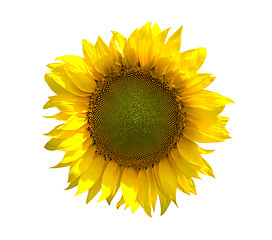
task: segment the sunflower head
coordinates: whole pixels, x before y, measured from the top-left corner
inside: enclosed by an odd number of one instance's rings
[[[50,117],[64,122],[45,135],[52,138],[44,147],[49,150],[59,150],[65,152],[63,159],[56,167],[69,167],[68,189],[78,186],[76,195],[88,191],[87,203],[102,189],[99,201],[106,200],[110,204],[120,187],[122,196],[117,205],[118,209],[123,203],[134,212],[141,206],[147,214],[151,217],[151,208],[155,209],[157,198],[159,196],[162,214],[166,211],[171,201],[176,202],[176,190],[178,189],[187,194],[196,193],[193,178],[200,178],[198,173],[214,176],[211,167],[202,155],[214,151],[201,148],[197,143],[221,142],[230,138],[225,128],[228,118],[219,115],[227,104],[234,101],[212,91],[204,90],[216,78],[207,73],[197,73],[206,58],[206,48],[201,48],[180,52],[181,28],[166,40],[169,29],[162,31],[157,24],[147,23],[139,29],[134,30],[128,39],[116,31],[107,46],[99,36],[95,45],[83,39],[83,57],[68,55],[55,59],[59,62],[47,65],[52,72],[45,74],[45,81],[56,95],[50,97],[44,108],[56,107],[60,112]]]

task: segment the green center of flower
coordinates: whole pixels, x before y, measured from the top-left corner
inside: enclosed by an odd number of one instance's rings
[[[90,118],[90,122],[92,127],[92,134],[98,149],[116,161],[121,165],[137,168],[147,167],[157,162],[169,153],[169,148],[175,143],[181,128],[180,109],[179,104],[176,100],[176,96],[174,92],[169,89],[166,84],[157,79],[151,73],[133,69],[133,71],[125,71],[107,78],[95,95],[93,102],[92,114]]]

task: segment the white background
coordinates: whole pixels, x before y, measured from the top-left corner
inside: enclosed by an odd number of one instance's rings
[[[4,240],[17,239],[161,239],[272,239],[271,228],[272,201],[271,192],[271,104],[271,42],[271,7],[268,1],[170,1],[119,1],[28,1],[1,1],[0,8],[0,61],[1,159],[0,238]],[[140,209],[133,216],[129,210],[115,209],[116,198],[110,207],[105,201],[97,204],[98,196],[89,205],[85,204],[86,194],[74,196],[76,189],[66,191],[68,169],[49,169],[61,160],[62,153],[46,151],[43,146],[49,139],[41,134],[48,132],[56,125],[57,121],[41,117],[51,113],[42,109],[49,95],[53,95],[43,79],[44,75],[48,71],[46,64],[53,62],[56,57],[69,54],[82,55],[80,39],[84,38],[94,43],[99,35],[108,43],[111,35],[110,30],[118,31],[127,36],[136,28],[149,21],[157,22],[162,29],[171,27],[171,34],[184,24],[181,51],[202,46],[207,48],[208,56],[200,72],[210,72],[217,76],[216,80],[209,88],[233,99],[237,104],[227,106],[223,114],[232,118],[227,127],[233,139],[212,146],[217,150],[206,158],[214,169],[216,179],[203,176],[203,181],[196,180],[198,195],[188,196],[179,192],[177,196],[179,209],[172,203],[164,216],[159,215],[159,206],[151,219]]]

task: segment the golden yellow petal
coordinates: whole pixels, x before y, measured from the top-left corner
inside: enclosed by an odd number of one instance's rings
[[[52,78],[52,74],[48,73],[46,73],[44,77],[46,82],[52,91],[57,94],[67,94],[70,92],[68,91],[64,88]]]
[[[180,52],[181,38],[182,28],[184,26],[181,26],[175,33],[171,35],[169,39],[167,41],[161,53],[161,57],[169,57],[173,59],[174,59],[179,52]]]
[[[141,66],[142,67],[148,69],[149,69],[153,66],[154,60],[153,49],[153,45],[151,29],[151,22],[149,22],[142,26],[142,27],[139,31],[139,37],[138,48],[136,48]]]
[[[43,117],[50,118],[51,118],[62,121],[66,121],[71,115],[66,113],[60,112],[56,114],[51,116],[45,116]]]
[[[189,121],[183,131],[183,134],[184,136],[192,141],[195,141],[201,143],[224,142],[227,139],[231,138],[226,130],[224,126],[217,122],[216,124],[207,129],[199,129],[192,123],[190,122]]]
[[[127,39],[121,34],[117,32],[113,31],[112,30],[113,35],[111,39],[111,42],[112,44],[115,48],[117,50],[121,53],[124,54],[124,49],[126,42],[127,44]]]
[[[175,173],[172,167],[169,163],[167,159],[164,159],[154,166],[154,168],[156,172],[156,180],[160,179],[157,182],[164,192],[169,196],[172,201],[176,204],[176,196],[177,182],[177,178]]]
[[[131,206],[131,210],[132,214],[135,213],[140,206],[140,205],[136,200]]]
[[[199,150],[200,154],[207,154],[211,153],[215,151],[215,149],[211,150],[209,150],[202,148],[199,146],[197,146],[198,150]]]
[[[51,99],[49,99],[43,107],[43,109],[47,109],[50,108],[55,107],[55,105]]]
[[[70,166],[70,163],[60,163],[62,162],[59,163],[56,165],[50,168],[59,168],[66,167]]]
[[[190,193],[192,193],[196,195],[197,194],[196,189],[195,183],[194,182],[192,178],[188,176],[179,174],[177,179],[178,181],[178,188],[185,193],[190,195]]]
[[[73,188],[77,186],[78,185],[79,177],[76,178],[72,181],[71,181],[69,185],[65,190],[68,190]]]
[[[157,37],[160,33],[161,35],[161,30],[158,24],[156,22],[152,27],[151,29],[152,37],[153,38]]]
[[[123,53],[124,55],[123,64],[127,67],[133,67],[137,65],[138,63],[138,55],[137,51],[139,43],[138,42],[139,34],[139,30],[137,29],[135,29],[128,39],[124,47]]]
[[[171,201],[170,197],[169,197],[161,191],[159,190],[158,189],[159,200],[160,198],[161,211],[161,215],[163,215],[165,213],[169,206]]]
[[[111,202],[113,198],[114,198],[120,187],[120,184],[123,172],[123,167],[121,166],[119,166],[119,172],[120,170],[119,178],[117,182],[116,186],[111,193],[107,199],[106,199],[109,205],[110,205]]]
[[[202,158],[195,142],[189,140],[182,136],[180,139],[181,140],[177,142],[177,145],[179,152],[184,159],[189,162],[196,165],[205,166],[205,165],[203,162],[203,158]]]
[[[196,93],[189,96],[182,97],[181,100],[187,108],[188,107],[197,108],[201,108],[209,110],[212,110],[218,107],[220,107],[230,103],[234,103],[231,99],[223,96],[217,93],[207,90],[203,90],[201,91]]]
[[[197,169],[194,164],[192,164],[184,159],[181,155],[177,149],[172,149],[171,151],[171,155],[170,160],[172,165],[177,167],[173,167],[176,173],[179,172],[176,170],[178,170],[189,176],[196,178],[200,178],[198,173]]]
[[[96,146],[94,146],[87,151],[84,155],[77,160],[71,162],[71,166],[69,172],[68,180],[69,182],[73,181],[76,177],[78,177],[84,173],[85,172],[86,172],[92,162],[94,158],[94,156],[93,156],[96,149]]]
[[[78,149],[74,151],[66,152],[61,162],[64,163],[71,162],[77,160],[84,155],[89,148],[90,148],[93,143],[93,139],[92,137],[88,137]]]
[[[177,63],[181,72],[185,73],[185,77],[187,78],[191,78],[195,76],[197,74],[196,73],[202,65],[206,57],[207,53],[206,49],[202,47],[199,48],[190,50],[180,53],[177,60]]]
[[[55,107],[59,109],[61,111],[65,113],[72,114],[82,113],[86,113],[89,107],[88,108],[89,103],[89,99],[85,97],[82,97],[76,96],[72,94],[60,94],[53,96],[49,97],[50,100],[49,101],[44,107],[45,108],[51,107]],[[50,105],[48,107],[48,105],[50,101]]]
[[[204,166],[198,166],[198,171],[203,174],[206,175],[210,176],[215,178],[213,171],[211,167],[207,161],[205,160],[203,160],[205,164],[205,168]]]
[[[102,174],[97,181],[88,191],[88,193],[86,201],[87,204],[95,197],[100,190],[101,188],[101,186]]]
[[[95,52],[95,48],[93,44],[88,41],[84,39],[82,39],[82,48],[84,56],[85,61],[89,66],[93,67],[94,57]]]
[[[198,73],[190,83],[186,85],[186,89],[183,89],[182,91],[182,95],[185,96],[192,95],[190,94],[196,93],[201,91],[205,88],[209,86],[215,79],[217,77],[213,77],[209,76],[212,74]]]
[[[52,74],[49,74],[52,80],[53,80],[65,89],[71,93],[78,96],[88,96],[91,94],[88,92],[82,91],[82,90],[78,88],[78,86],[73,82],[77,79],[70,79],[72,78],[68,75],[66,67],[68,65],[65,63],[54,63],[47,65],[52,72]]]
[[[107,165],[103,174],[102,181],[102,185],[101,183],[102,188],[102,192],[99,200],[97,201],[102,201],[109,197],[114,190],[118,184],[118,182],[120,174],[119,166],[117,164],[114,160],[111,160]]]
[[[214,119],[216,119],[219,114],[223,111],[225,106],[224,105],[222,106],[218,106],[208,110],[206,109],[201,108],[197,108],[189,107],[185,106],[184,109],[188,115],[188,117],[190,117],[192,116],[197,119],[201,119],[209,121],[214,121]]]
[[[63,125],[64,124],[59,124],[61,125],[57,125],[53,130],[52,129],[49,133],[43,134],[48,137],[55,138],[59,137],[63,132],[63,130],[61,130],[61,128]]]
[[[138,194],[138,198],[139,202],[142,206],[144,210],[149,217],[151,217],[151,206],[149,196],[150,196],[149,193],[150,189],[149,188],[149,180],[146,171],[146,169],[141,169],[138,174],[137,178]]]
[[[96,87],[96,84],[87,65],[82,57],[80,57],[72,55],[64,55],[66,56],[58,57],[56,60],[62,61],[68,64],[63,65],[64,69],[72,82],[81,90],[86,93],[90,93],[94,91]]]
[[[78,185],[78,189],[76,195],[78,195],[90,189],[99,179],[99,178],[103,172],[105,164],[105,162],[104,157],[100,155],[92,160],[88,168],[80,177]]]
[[[157,191],[157,186],[155,180],[154,172],[153,171],[153,167],[149,167],[148,169],[147,167],[146,173],[148,178],[149,186],[149,197],[151,205],[154,211],[155,211],[155,207],[157,199],[158,189]]]
[[[122,196],[118,203],[116,205],[117,209],[124,204],[125,204],[125,200],[124,200],[123,196]]]
[[[112,72],[113,64],[112,59],[110,55],[110,50],[109,48],[101,38],[102,37],[98,37],[98,39],[95,45],[95,55],[94,66],[96,70],[105,76],[108,75]]]
[[[124,169],[122,178],[121,183],[121,189],[123,197],[126,203],[130,206],[132,206],[134,203],[136,199],[137,195],[137,177],[136,173],[132,168],[128,167]]]
[[[73,115],[66,121],[62,127],[62,130],[76,130],[80,128],[86,123],[87,123],[87,119],[86,115],[78,114],[77,115]]]
[[[86,134],[80,133],[76,133],[78,134],[74,134],[72,137],[68,138],[54,138],[50,140],[46,143],[45,147],[47,150],[51,150],[68,151],[73,151],[79,148],[80,146],[85,140],[88,136]]]

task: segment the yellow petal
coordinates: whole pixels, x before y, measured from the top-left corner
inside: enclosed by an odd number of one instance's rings
[[[149,185],[149,197],[151,205],[154,211],[155,211],[155,207],[157,199],[157,195],[158,193],[156,184],[155,179],[154,172],[153,174],[153,169],[152,167],[148,167],[146,171],[148,179]]]
[[[85,135],[87,134],[78,133],[76,134],[70,138],[64,138],[66,139],[58,138],[54,138],[50,140],[46,143],[45,147],[47,150],[51,150],[68,151],[73,151],[79,148],[80,146],[85,140],[88,136]]]
[[[61,130],[61,128],[63,125],[64,124],[59,124],[61,125],[58,125],[52,130],[48,133],[44,134],[45,136],[53,138],[55,137],[59,137],[63,132],[63,130]]]
[[[51,106],[49,107],[55,107],[59,109],[61,111],[70,114],[76,114],[82,112],[86,113],[89,107],[89,98],[76,96],[72,94],[57,94],[59,95],[49,97],[49,98],[51,102]],[[46,107],[45,105],[44,108]]]
[[[201,166],[205,166],[202,159],[203,159],[201,156],[199,151],[197,147],[197,144],[191,141],[190,141],[184,137],[182,137],[181,136],[180,141],[177,142],[177,146],[180,154],[184,157],[184,159],[193,164],[199,165]]]
[[[149,181],[147,176],[146,169],[142,169],[138,174],[137,178],[138,194],[138,198],[139,202],[142,206],[144,210],[149,217],[151,217],[151,206],[149,196]]]
[[[163,215],[166,211],[168,208],[170,204],[171,200],[169,197],[159,190],[158,193],[160,201],[161,209],[161,215]]]
[[[52,78],[52,74],[46,73],[44,77],[46,82],[53,92],[57,94],[67,94],[70,92],[68,91],[59,84]]]
[[[59,168],[66,167],[70,166],[70,163],[60,163],[62,162],[59,163],[56,165],[50,168]]]
[[[163,75],[165,72],[167,66],[168,66],[170,61],[169,58],[160,55],[164,46],[165,42],[169,29],[167,29],[162,32],[158,33],[158,35],[154,36],[153,29],[156,25],[154,25],[154,27],[152,29],[153,40],[152,44],[153,48],[154,66],[154,72],[159,76]],[[160,31],[160,29],[157,30]],[[168,61],[165,61],[166,60]]]
[[[81,115],[80,114],[76,115],[72,115],[65,123],[62,127],[63,130],[76,130],[80,128],[86,123],[87,123],[87,119],[85,115]]]
[[[115,71],[119,71],[121,70],[123,54],[123,50],[124,46],[127,41],[125,37],[119,33],[117,32],[112,31],[113,35],[110,41],[109,47],[111,56],[113,63],[113,69],[117,70]]]
[[[90,164],[86,172],[83,173],[80,177],[78,185],[78,189],[76,195],[80,194],[86,191],[92,187],[98,180],[102,173],[105,165],[105,161],[103,156],[101,155],[97,157],[93,159],[93,160]]]
[[[181,99],[184,103],[185,106],[189,107],[204,108],[202,109],[212,110],[216,108],[216,107],[220,107],[230,103],[234,103],[231,99],[223,96],[217,93],[207,90],[203,90],[201,91],[196,93],[186,97],[186,96]]]
[[[52,74],[49,74],[52,80],[71,93],[78,96],[89,96],[89,92],[85,92],[79,89],[77,85],[75,85],[74,81],[72,81],[70,77],[67,73],[66,66],[68,65],[65,63],[54,63],[47,65],[52,72]]]
[[[171,63],[169,59],[165,57],[161,58],[159,58],[156,62],[155,66],[154,67],[154,73],[158,76],[166,75],[165,74],[165,73],[167,69]]]
[[[89,66],[93,67],[94,57],[95,52],[94,45],[88,41],[84,39],[82,39],[82,48],[85,60],[85,61]]]
[[[103,172],[102,182],[101,187],[102,185],[102,192],[99,200],[97,201],[102,201],[109,197],[110,195],[116,187],[118,183],[120,172],[119,168],[117,164],[114,160],[113,160],[109,162],[105,169],[104,174]]]
[[[142,67],[147,68],[151,68],[153,65],[154,58],[153,53],[153,46],[151,28],[151,22],[149,22],[142,26],[143,27],[139,30],[139,34],[138,51],[138,55],[141,66]]]
[[[225,128],[217,122],[217,123],[209,128],[204,130],[204,129],[201,130],[196,127],[193,123],[189,123],[189,121],[183,131],[183,135],[187,138],[192,141],[195,141],[201,143],[224,142],[225,140],[231,138]]]
[[[122,176],[123,171],[123,167],[120,167],[119,165],[119,172],[120,170],[119,178],[115,187],[107,199],[106,199],[109,205],[110,205],[111,202],[113,198],[114,198],[120,187],[120,184]]]
[[[72,182],[73,181],[77,178],[79,178],[82,173],[82,168],[79,168],[79,166],[81,163],[81,159],[78,160],[73,162],[67,163],[63,163],[65,164],[69,164],[70,166],[68,177],[68,182]]]
[[[167,159],[164,159],[160,161],[158,165],[158,172],[160,180],[160,182],[165,192],[168,194],[172,201],[176,203],[176,197],[177,181],[177,177],[172,167],[169,163]]]
[[[207,175],[215,178],[213,171],[211,167],[207,161],[205,160],[203,160],[205,164],[205,168],[204,166],[199,166],[198,169],[199,172],[205,175]]]
[[[184,52],[180,53],[178,57],[178,63],[180,71],[186,74],[185,76],[188,78],[191,78],[195,76],[197,74],[196,73],[202,65],[206,57],[207,53],[206,49],[203,47],[199,47],[201,48],[189,50]]]
[[[175,58],[176,56],[180,51],[181,40],[182,26],[173,34],[172,34],[166,43],[162,51],[161,56],[162,57],[168,57]]]
[[[100,177],[94,185],[89,189],[86,201],[86,203],[89,203],[97,194],[100,190],[101,189],[101,185],[102,175]]]
[[[95,57],[94,66],[96,70],[105,76],[110,74],[112,71],[113,64],[112,59],[110,56],[110,50],[109,48],[101,38],[102,37],[98,37],[98,39],[95,45]]]
[[[187,125],[190,125],[192,123],[199,129],[204,131],[216,123],[217,119],[217,116],[213,115],[215,116],[210,115],[212,116],[207,116],[203,118],[199,118],[192,116],[188,114],[187,117],[189,121],[187,121],[191,123]]]
[[[87,133],[86,129],[88,125],[89,124],[85,124],[80,128],[76,130],[63,130],[62,128],[63,124],[56,126],[55,128],[48,133],[44,134],[45,136],[53,138],[70,138],[74,136],[75,134],[80,133]]]
[[[81,90],[84,92],[90,93],[94,91],[96,86],[96,84],[83,58],[81,57],[76,56],[72,55],[67,55],[59,57],[55,60],[59,60],[64,62],[68,64],[63,65],[64,68],[71,81]]]
[[[123,54],[125,44],[127,43],[127,39],[121,34],[117,32],[113,31],[112,30],[113,35],[111,41],[116,50],[120,50],[118,51]]]
[[[209,128],[213,125],[215,125],[218,120],[219,117],[217,115],[221,113],[224,108],[224,106],[222,106],[211,110],[209,110],[197,108],[186,108],[185,110],[188,115],[187,116],[188,120],[189,120],[187,125],[190,127],[196,127],[201,130],[204,131]],[[193,122],[193,126],[192,124]]]
[[[161,35],[161,30],[158,24],[156,23],[155,23],[152,28],[151,30],[152,34],[153,39],[154,38],[158,36],[160,33]]]
[[[131,206],[131,210],[132,214],[135,213],[140,206],[140,205],[136,200]]]
[[[198,150],[199,150],[200,154],[207,154],[211,153],[215,151],[213,148],[213,150],[209,150],[202,148],[199,146],[197,146]]]
[[[94,146],[86,152],[82,157],[77,160],[72,162],[71,165],[69,172],[68,181],[70,182],[81,175],[85,172],[86,172],[94,158],[94,153],[96,150],[96,146]]]
[[[224,105],[222,106],[214,107],[214,108],[209,110],[201,108],[197,108],[187,107],[186,105],[185,110],[189,117],[192,116],[197,119],[209,119],[206,121],[214,121],[214,119],[216,119],[219,114],[223,111],[225,106]]]
[[[61,162],[64,163],[66,163],[74,161],[78,159],[83,156],[93,143],[93,139],[92,137],[88,137],[83,143],[77,150],[69,152],[66,152]]]
[[[190,195],[190,193],[192,193],[196,195],[197,194],[196,189],[195,183],[194,182],[191,177],[184,175],[180,174],[177,179],[178,181],[178,188],[185,193]]]
[[[122,196],[118,203],[116,205],[117,209],[119,209],[119,207],[123,205],[124,203],[125,205],[125,201],[123,197],[124,196]]]
[[[72,181],[71,182],[67,188],[64,190],[68,190],[73,188],[77,186],[78,185],[79,177],[76,178]]]
[[[52,118],[57,120],[66,121],[71,115],[66,113],[60,112],[56,114],[51,116],[43,116],[47,118]]]
[[[132,168],[128,167],[126,167],[123,172],[123,174],[121,182],[121,189],[123,197],[126,203],[131,206],[132,205],[133,205],[136,199],[137,195],[137,184],[136,186],[137,181],[137,177],[136,173]]]
[[[50,98],[43,107],[43,109],[48,109],[49,108],[56,107],[52,100]]]
[[[217,77],[213,77],[209,76],[212,74],[201,73],[198,73],[190,83],[190,84],[187,85],[185,90],[182,93],[183,96],[186,96],[194,93],[199,92],[210,85],[215,79]]]
[[[192,177],[199,178],[200,178],[196,168],[195,165],[192,164],[185,160],[181,155],[177,149],[172,149],[171,154],[171,158],[170,158],[172,166],[177,166],[174,169],[177,174],[177,169],[178,169],[185,174]]]
[[[124,47],[123,54],[124,52],[124,57],[123,62],[124,60],[124,65],[128,67],[132,67],[136,65],[137,65],[138,61],[138,55],[136,51],[138,48],[139,40],[138,42],[139,34],[139,30],[137,29],[135,29],[128,39]]]

